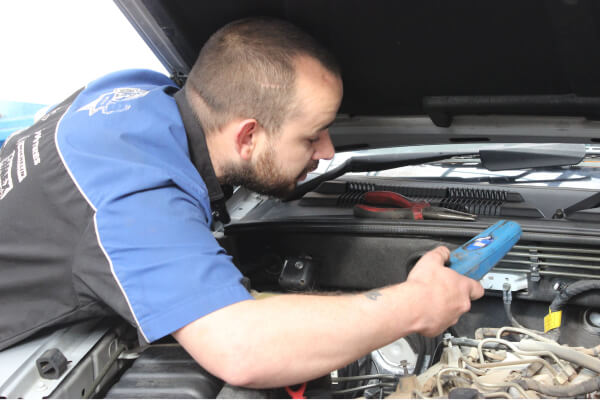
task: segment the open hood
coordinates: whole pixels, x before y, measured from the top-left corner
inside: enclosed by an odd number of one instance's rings
[[[598,133],[600,112],[600,2],[589,0],[506,0],[498,1],[458,0],[450,2],[435,0],[404,1],[382,0],[264,0],[248,1],[238,0],[202,1],[172,0],[114,0],[163,63],[176,79],[184,79],[201,47],[211,33],[230,21],[247,16],[266,15],[287,19],[304,29],[333,51],[341,64],[344,83],[344,97],[338,120],[332,129],[332,137],[338,149],[355,149],[414,144],[481,142],[558,142],[591,143],[600,141]]]

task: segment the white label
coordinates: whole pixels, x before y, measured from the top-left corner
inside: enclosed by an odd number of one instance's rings
[[[19,182],[22,182],[26,178],[27,174],[27,170],[25,156],[25,143],[26,137],[21,139],[17,143],[17,177]]]
[[[37,131],[34,133],[34,137],[32,145],[32,154],[34,165],[36,165],[40,164],[39,143],[41,136],[41,131]]]
[[[15,154],[14,150],[9,156],[1,160],[0,161],[0,200],[4,198],[13,188],[12,173],[11,175],[13,159]]]

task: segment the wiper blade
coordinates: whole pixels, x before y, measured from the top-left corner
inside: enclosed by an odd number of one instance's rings
[[[450,177],[446,176],[442,177],[407,177],[407,179],[420,180],[450,181],[464,183],[480,183],[503,184],[511,184],[515,183],[519,184],[540,183],[545,183],[573,181],[579,181],[590,180],[591,178],[587,176],[572,178],[541,179],[537,180],[530,180],[520,181],[519,179],[537,171],[533,170],[514,176],[494,176],[472,177],[468,178],[462,177]]]
[[[583,144],[553,144],[540,144],[525,146],[519,146],[496,149],[480,149],[479,154],[482,166],[488,170],[492,171],[525,169],[530,168],[553,167],[573,165],[579,164],[586,157],[586,146]]]
[[[309,181],[297,186],[295,190],[283,200],[288,201],[299,199],[305,194],[313,190],[323,182],[334,179],[348,172],[366,172],[383,170],[447,159],[456,156],[462,156],[472,154],[472,152],[423,152],[419,153],[390,154],[356,157],[352,157],[348,159],[342,164],[330,171],[328,171]]]

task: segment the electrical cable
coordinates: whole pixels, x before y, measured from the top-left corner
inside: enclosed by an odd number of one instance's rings
[[[379,368],[376,362],[371,358],[371,363],[375,369],[377,374],[380,374]],[[379,393],[379,399],[382,399],[383,397],[384,392],[383,388],[380,388]],[[366,394],[369,392],[365,391],[365,395]],[[366,395],[365,397],[367,397]]]
[[[397,381],[397,376],[392,374],[371,374],[369,375],[359,375],[355,376],[331,378],[331,382],[337,382],[358,381],[375,379],[386,380],[384,379]]]
[[[373,384],[369,384],[340,390],[338,390],[329,392],[332,394],[346,394],[377,387],[386,387],[395,388],[396,386],[395,384],[389,383],[377,383]]]
[[[526,328],[518,322],[513,315],[511,311],[511,303],[504,302],[504,307],[505,313],[512,326],[519,328]]]
[[[323,398],[332,397],[332,395],[345,395],[373,388],[395,388],[397,384],[389,383],[375,383],[373,384],[369,384],[358,386],[352,387],[345,389],[335,390],[327,392],[314,390],[316,391],[305,392],[305,396],[313,398],[311,397]]]
[[[560,290],[551,303],[549,308],[551,313],[557,312],[562,310],[570,300],[572,298],[584,292],[596,289],[600,289],[600,280],[581,280],[572,283]],[[560,337],[560,325],[556,328],[549,330],[548,334],[557,341]]]
[[[503,300],[505,313],[510,323],[515,327],[525,329],[525,327],[518,322],[513,315],[511,311],[512,296],[511,287],[510,283],[506,282],[503,285],[503,291],[502,289],[503,296]]]

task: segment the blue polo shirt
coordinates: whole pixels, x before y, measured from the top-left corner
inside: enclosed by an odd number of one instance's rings
[[[74,320],[113,310],[137,326],[142,337],[148,342],[152,342],[215,310],[252,297],[240,282],[241,274],[215,239],[210,229],[212,219],[211,200],[222,200],[222,195],[208,157],[204,135],[183,95],[175,101],[174,94],[178,89],[167,77],[152,71],[130,70],[111,74],[95,81],[48,113],[38,124],[8,140],[0,153],[0,160],[10,164],[11,184],[0,191],[0,223],[13,224],[14,234],[7,240],[17,242],[26,238],[30,243],[21,259],[2,268],[18,271],[41,269],[48,272],[52,287],[70,286],[69,293],[55,305],[66,319],[51,314],[45,321],[19,320],[17,332],[11,332],[14,338],[64,320]],[[29,308],[49,308],[40,301],[33,301]],[[0,263],[9,259],[0,245]],[[11,338],[0,337],[0,345],[11,342]]]

